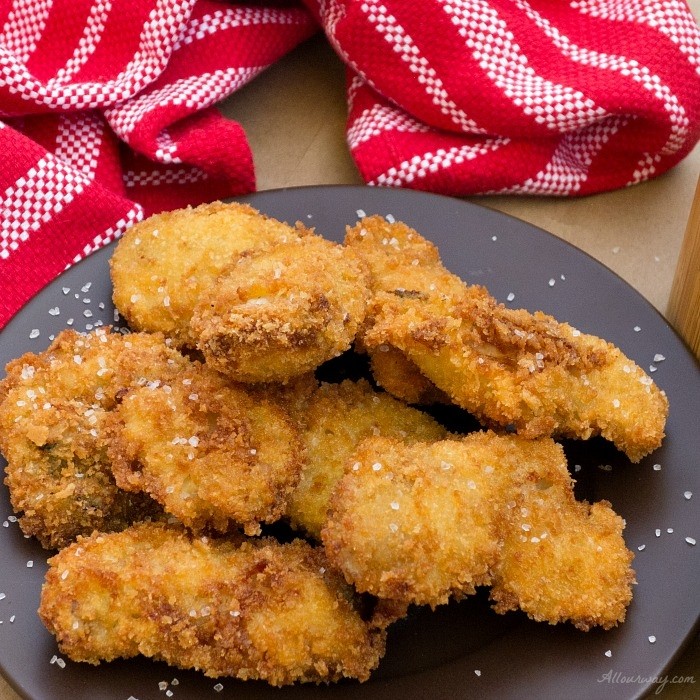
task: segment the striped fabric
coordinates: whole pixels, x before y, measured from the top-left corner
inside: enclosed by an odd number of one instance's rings
[[[371,185],[422,189],[456,195],[503,192],[552,195],[581,195],[637,183],[664,172],[689,152],[700,136],[700,30],[683,0],[304,0],[304,4],[271,0],[241,4],[207,0],[0,0],[0,197],[0,328],[34,293],[71,264],[120,235],[129,225],[154,212],[255,190],[252,156],[241,126],[222,117],[212,105],[235,91],[322,26],[331,44],[348,67],[348,145],[363,178]]]
[[[516,193],[540,195],[582,195],[634,184],[664,172],[688,154],[700,136],[700,30],[683,0],[440,0],[416,2],[401,0],[322,0],[312,4],[333,46],[349,66],[349,147],[364,179],[371,185],[414,188],[456,195],[480,193]]]

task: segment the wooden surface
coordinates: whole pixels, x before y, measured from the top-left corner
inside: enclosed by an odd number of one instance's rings
[[[316,37],[299,48],[224,103],[221,111],[242,123],[248,133],[255,160],[259,190],[313,184],[362,184],[346,147],[344,133],[346,114],[343,67],[321,36]],[[505,196],[471,199],[477,203],[503,211],[541,227],[581,248],[615,271],[662,312],[666,309],[679,253],[700,169],[700,148],[696,148],[691,155],[671,172],[653,181],[631,188],[575,200],[563,200]],[[660,696],[670,699],[700,698],[700,641],[700,637],[692,642],[670,671],[668,676],[695,676],[696,684],[666,685]],[[17,696],[0,678],[0,700],[17,700]],[[700,0],[692,0],[690,4],[696,16],[700,16]]]
[[[700,180],[699,178],[692,206],[676,269],[667,311],[668,320],[684,338],[699,360],[700,358]]]

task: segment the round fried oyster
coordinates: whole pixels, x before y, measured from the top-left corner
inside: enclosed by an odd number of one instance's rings
[[[203,298],[194,311],[192,328],[198,339],[198,346],[209,364],[236,380],[250,383],[284,381],[310,371],[349,348],[364,318],[369,294],[367,273],[364,266],[355,255],[341,246],[309,233],[241,260],[220,277],[212,294]]]
[[[296,229],[263,215],[248,205],[215,203],[158,214],[130,228],[119,242],[110,262],[114,304],[133,329],[163,332],[179,345],[194,347],[196,341],[189,331],[189,322],[194,308],[201,298],[207,297],[218,276],[240,257],[275,243],[296,237]]]
[[[129,494],[118,489],[111,474],[103,429],[106,412],[114,406],[121,392],[129,387],[157,379],[167,379],[176,375],[187,362],[182,355],[168,347],[160,335],[135,334],[124,336],[101,329],[87,336],[68,330],[61,333],[46,351],[37,355],[29,353],[9,364],[0,395],[0,448],[8,461],[6,481],[14,510],[22,513],[19,521],[24,534],[36,536],[45,548],[61,548],[80,534],[88,534],[95,529],[106,531],[122,529],[132,522],[161,512],[153,501],[141,494]]]
[[[209,527],[224,533],[233,522],[243,526],[247,534],[260,534],[260,522],[274,522],[284,513],[289,495],[299,479],[300,464],[298,434],[282,408],[268,400],[253,396],[245,388],[232,385],[207,367],[194,363],[185,373],[170,383],[146,386],[130,390],[109,418],[109,452],[117,485],[128,491],[145,491],[184,524],[197,531]]]

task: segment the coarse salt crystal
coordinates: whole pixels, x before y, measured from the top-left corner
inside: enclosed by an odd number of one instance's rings
[[[666,359],[664,355],[658,353],[654,355],[653,361],[656,363],[664,361]]]
[[[612,655],[612,651],[610,650],[608,650],[604,653],[606,657],[610,658]]]
[[[372,467],[373,471],[377,471],[381,470],[382,466],[382,464],[378,462],[377,462],[372,465]]]
[[[657,463],[658,464],[654,464],[652,468],[653,468],[654,471],[660,471],[661,469],[661,465]]]
[[[548,282],[548,284],[550,287],[554,286],[556,281],[555,280],[554,278],[550,278]]]
[[[696,539],[691,537],[685,537],[685,540],[689,545],[694,546],[696,545]]]
[[[639,332],[641,331],[641,327],[637,325],[633,328],[634,332]]]
[[[399,529],[397,524],[395,523],[390,523],[389,526],[389,528],[392,533],[396,533],[398,530]]]
[[[477,669],[475,669],[474,672],[476,676],[481,676],[481,670]]]
[[[646,547],[646,545],[644,544],[637,546],[638,551],[643,551]]]
[[[30,339],[34,339],[38,337],[39,337],[40,333],[39,329],[34,329],[30,332],[29,337]]]
[[[507,296],[507,301],[511,302],[512,301],[515,299],[515,294],[512,292],[510,292]]]
[[[400,506],[398,502],[394,501],[392,503],[391,501],[390,507],[394,510],[399,510]]]
[[[221,683],[217,683],[217,684],[213,686],[213,688],[216,692],[220,692],[222,691],[224,687]]]
[[[693,494],[692,493],[691,491],[685,491],[683,495],[686,500],[690,500],[691,499]]]
[[[674,532],[673,528],[667,528],[667,532],[668,534],[672,534]]]
[[[33,560],[28,560],[26,564],[27,568],[32,568],[34,564]]]
[[[656,638],[654,635],[650,635],[648,638],[649,643],[653,644],[656,642]]]
[[[661,530],[657,528],[655,531],[655,535],[656,537],[660,537],[661,535]]]

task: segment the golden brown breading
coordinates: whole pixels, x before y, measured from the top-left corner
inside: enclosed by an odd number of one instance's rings
[[[394,396],[410,404],[428,406],[434,404],[451,404],[449,397],[422,374],[417,366],[405,355],[395,348],[383,344],[374,352],[369,353],[372,374],[377,384]]]
[[[151,217],[129,229],[119,242],[110,261],[114,304],[134,330],[159,331],[173,338],[179,345],[196,346],[196,339],[191,335],[189,324],[194,308],[201,298],[208,296],[218,276],[241,257],[275,243],[296,237],[296,229],[266,216],[244,204],[215,202],[196,207],[161,213]]]
[[[433,606],[447,602],[449,596],[473,593],[476,586],[490,583],[492,568],[498,559],[505,504],[511,500],[511,485],[518,470],[537,470],[541,463],[562,462],[561,449],[550,440],[530,441],[511,436],[497,436],[491,433],[472,433],[464,438],[408,445],[397,440],[380,437],[366,439],[350,458],[344,475],[335,489],[322,538],[329,557],[358,589],[378,596]]]
[[[446,437],[447,431],[428,415],[401,403],[387,394],[374,391],[366,380],[355,382],[347,380],[339,384],[322,384],[313,395],[297,406],[293,414],[300,422],[305,455],[301,479],[290,500],[289,515],[293,527],[302,529],[319,540],[332,491],[343,474],[346,461],[365,437],[380,435],[408,442],[437,440]]]
[[[191,326],[207,362],[238,382],[283,382],[308,372],[349,348],[365,315],[369,292],[365,267],[354,255],[338,245],[310,233],[242,259],[219,277],[212,293],[204,295],[194,311]]]
[[[89,335],[63,331],[45,352],[38,354],[28,353],[7,365],[7,376],[2,383],[4,399],[0,405],[0,448],[8,462],[5,482],[9,488],[13,508],[22,514],[19,521],[24,533],[38,538],[45,548],[62,547],[80,534],[89,534],[94,529],[119,530],[136,520],[161,512],[152,500],[140,494],[128,494],[117,488],[110,470],[103,430],[105,413],[115,405],[118,395],[128,387],[174,376],[186,363],[185,358],[167,346],[160,335],[133,334],[125,336],[100,329]]]
[[[350,459],[347,468],[334,493],[322,537],[328,557],[360,591],[409,603],[437,605],[473,592],[476,586],[494,584],[492,596],[500,613],[520,606],[530,617],[555,623],[568,619],[583,630],[595,624],[607,628],[624,619],[634,577],[630,564],[632,557],[621,536],[623,522],[604,501],[593,505],[575,502],[562,448],[550,439],[533,440],[481,431],[460,439],[409,445],[382,437],[366,439]]]
[[[277,686],[298,682],[328,682],[346,678],[366,680],[385,651],[384,620],[363,622],[352,591],[329,566],[323,552],[300,540],[285,545],[269,539],[231,541],[194,537],[179,528],[142,523],[120,533],[83,538],[51,559],[38,611],[45,625],[56,637],[61,651],[73,660],[94,663],[140,654],[162,660],[177,667],[198,669],[210,677],[233,676],[242,679],[261,679]]]
[[[492,426],[514,426],[520,434],[531,438],[548,435],[584,438],[597,434],[609,439],[635,462],[661,445],[668,408],[667,399],[649,377],[616,347],[594,336],[587,335],[542,313],[509,309],[498,303],[481,287],[466,285],[442,266],[436,252],[418,233],[401,223],[391,224],[379,217],[370,217],[348,231],[345,244],[365,260],[371,269],[373,294],[361,343],[374,356],[382,347],[403,353],[424,375],[456,403]]]
[[[624,520],[614,513],[609,503],[602,501],[592,504],[576,502],[569,485],[544,479],[529,483],[521,489],[518,507],[514,509],[504,540],[503,548],[495,573],[491,596],[497,612],[502,613],[519,608],[537,621],[547,621],[551,624],[570,620],[578,629],[587,630],[597,625],[609,629],[624,621],[627,607],[632,599],[631,585],[636,581],[630,565],[634,555],[625,547],[622,535]]]
[[[299,478],[301,463],[298,431],[282,407],[230,383],[212,370],[198,363],[193,364],[172,382],[131,389],[123,397],[119,407],[108,416],[110,442],[108,450],[117,485],[125,490],[146,492],[187,527],[197,530],[209,527],[224,533],[233,524],[240,524],[248,535],[260,534],[260,523],[278,520],[286,509],[288,499]]]

